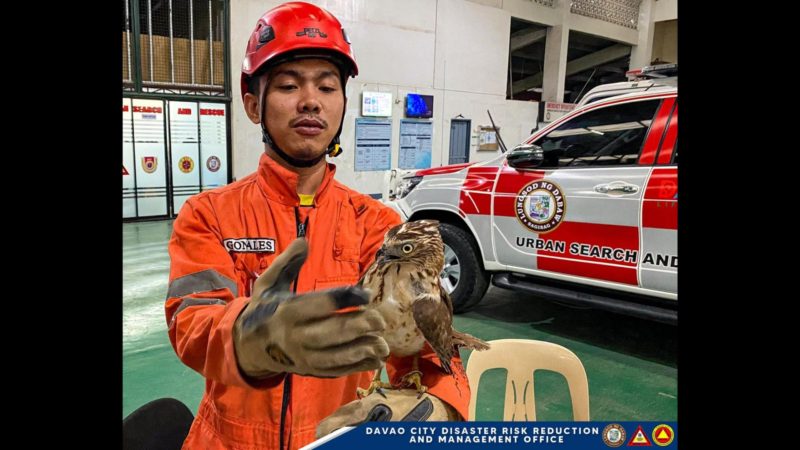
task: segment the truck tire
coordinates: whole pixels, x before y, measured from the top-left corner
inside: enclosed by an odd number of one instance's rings
[[[488,287],[488,274],[484,271],[480,261],[477,244],[472,236],[457,226],[446,223],[440,223],[439,228],[445,247],[445,265],[440,275],[441,284],[449,294],[453,304],[454,313],[463,313],[473,308],[481,301]]]

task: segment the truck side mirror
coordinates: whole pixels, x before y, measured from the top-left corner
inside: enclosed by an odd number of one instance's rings
[[[520,168],[532,168],[540,166],[544,160],[544,152],[541,146],[533,144],[523,144],[514,148],[507,156],[508,163],[511,167]]]

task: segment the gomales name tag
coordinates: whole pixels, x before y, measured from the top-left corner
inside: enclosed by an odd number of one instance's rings
[[[223,245],[228,251],[235,252],[268,253],[275,253],[275,240],[270,238],[240,238],[238,239],[227,239],[223,240]]]

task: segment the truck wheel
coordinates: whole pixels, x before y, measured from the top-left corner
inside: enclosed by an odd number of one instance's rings
[[[440,223],[440,231],[444,244],[445,264],[440,276],[441,284],[450,296],[455,314],[465,312],[477,305],[481,300],[488,287],[488,274],[483,270],[482,265],[478,258],[479,255],[475,241],[471,235],[456,226],[445,223]]]

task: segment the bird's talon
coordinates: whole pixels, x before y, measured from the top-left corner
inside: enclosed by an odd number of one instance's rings
[[[419,399],[428,389],[425,385],[422,384],[422,374],[419,370],[415,370],[402,377],[402,381],[405,385],[410,386],[414,386],[419,394],[417,398]]]
[[[375,392],[377,392],[385,398],[388,398],[383,390],[385,388],[392,389],[392,385],[378,381],[373,381],[367,389],[357,388],[357,393],[358,397],[362,399]]]

